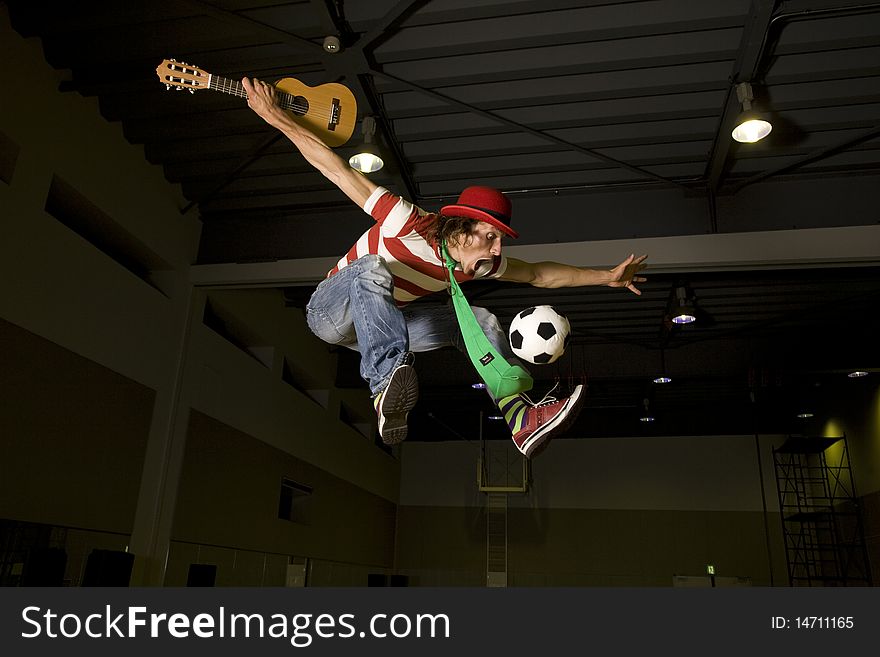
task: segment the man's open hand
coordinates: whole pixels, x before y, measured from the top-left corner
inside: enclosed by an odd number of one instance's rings
[[[635,286],[635,283],[645,282],[647,278],[635,274],[645,269],[647,265],[643,264],[648,255],[636,256],[632,254],[618,265],[610,270],[611,280],[608,284],[609,287],[624,288],[628,289],[637,295],[641,294],[640,290]]]

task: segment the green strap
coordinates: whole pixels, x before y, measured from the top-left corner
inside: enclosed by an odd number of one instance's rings
[[[533,381],[527,370],[518,365],[511,365],[492,345],[484,334],[454,276],[456,262],[450,257],[444,241],[440,246],[450,278],[450,293],[468,355],[474,367],[496,401],[532,389]]]

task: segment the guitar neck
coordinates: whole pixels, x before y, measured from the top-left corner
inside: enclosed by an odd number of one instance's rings
[[[208,88],[242,98],[247,98],[247,94],[241,82],[223,77],[211,74],[209,78]],[[276,96],[279,106],[283,109],[289,110],[297,112],[303,109],[296,104],[295,97],[289,94],[280,90],[276,92]]]

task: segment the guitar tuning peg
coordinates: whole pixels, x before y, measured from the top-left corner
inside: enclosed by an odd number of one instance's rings
[[[189,91],[192,94],[194,94],[194,89],[190,88]]]
[[[177,60],[175,58],[171,58],[170,60],[171,62],[175,62],[175,64]]]

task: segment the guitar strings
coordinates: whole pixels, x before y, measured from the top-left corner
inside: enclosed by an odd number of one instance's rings
[[[332,113],[325,111],[318,110],[310,111],[310,104],[297,104],[294,95],[277,89],[277,97],[281,102],[279,103],[282,109],[290,110],[318,118],[329,120],[334,117]],[[243,98],[247,98],[247,94],[240,82],[235,81],[218,76],[211,76],[209,87]]]
[[[300,105],[296,103],[297,96],[277,89],[277,98],[282,109],[291,110],[302,116],[308,114],[312,117],[329,121],[335,118],[332,112],[317,110],[310,111],[310,104]],[[209,82],[208,87],[223,92],[243,98],[248,98],[241,83],[221,76],[207,74]],[[168,76],[167,81],[174,84],[174,76]]]

